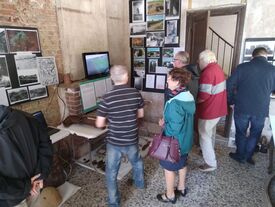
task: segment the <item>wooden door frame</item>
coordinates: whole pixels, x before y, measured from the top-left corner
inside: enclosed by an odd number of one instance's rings
[[[212,8],[199,10],[187,11],[186,33],[185,50],[191,53],[192,30],[192,23],[190,20],[194,15],[198,14],[203,11],[203,12],[208,11],[210,17],[213,16],[235,15],[237,15],[236,27],[234,44],[234,48],[232,60],[231,73],[232,73],[239,63],[240,62],[241,54],[242,42],[244,25],[246,9],[246,5],[244,4],[239,4],[241,5],[219,8]],[[229,106],[228,108],[228,114],[226,117],[226,119],[224,131],[224,136],[228,138],[230,134],[230,130],[232,122],[232,115],[233,111]]]

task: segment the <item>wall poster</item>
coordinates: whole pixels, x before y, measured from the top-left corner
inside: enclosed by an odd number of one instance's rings
[[[175,48],[178,48],[180,43],[180,32],[181,0],[129,0],[129,18],[130,36],[131,58],[131,68],[132,72],[131,81],[131,85],[139,90],[164,93],[166,82],[166,76],[168,72],[173,66],[172,61],[176,51]]]

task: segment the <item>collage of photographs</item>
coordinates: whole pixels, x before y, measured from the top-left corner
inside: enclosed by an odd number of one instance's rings
[[[58,84],[58,76],[54,57],[40,57],[41,53],[38,30],[34,28],[25,28],[3,27],[0,26],[0,89],[1,99],[0,104],[6,105],[10,105],[43,98],[48,97],[47,85]]]
[[[172,63],[175,49],[179,47],[180,25],[180,16],[181,0],[132,0],[130,4],[130,46],[132,49],[132,80],[133,86],[139,90],[161,92],[165,90],[166,76],[167,72],[173,67]]]

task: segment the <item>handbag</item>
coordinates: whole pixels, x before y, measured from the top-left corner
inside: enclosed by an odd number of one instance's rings
[[[173,163],[175,163],[179,161],[180,159],[180,152],[178,140],[172,137],[163,136],[163,129],[162,132],[159,134],[154,135],[153,140],[150,145],[148,153],[150,156],[160,160],[169,161]]]

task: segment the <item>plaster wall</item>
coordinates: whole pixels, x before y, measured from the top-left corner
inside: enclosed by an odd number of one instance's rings
[[[71,78],[74,80],[79,80],[84,78],[84,72],[82,58],[82,52],[88,52],[107,51],[108,49],[107,29],[106,12],[106,7],[105,0],[96,1],[84,0],[79,1],[69,0],[57,0],[57,4],[58,24],[59,24],[62,50],[64,67],[64,73],[71,73]]]

